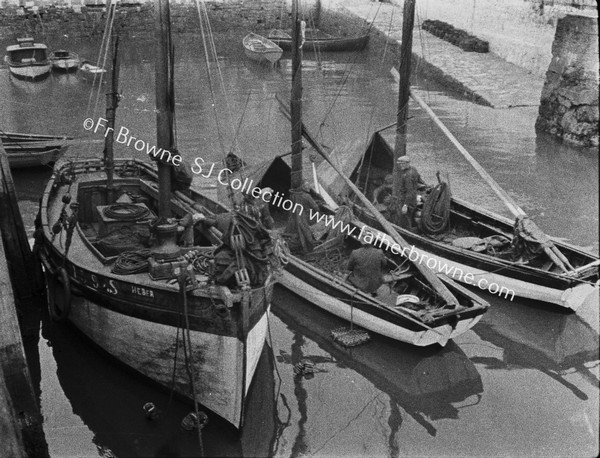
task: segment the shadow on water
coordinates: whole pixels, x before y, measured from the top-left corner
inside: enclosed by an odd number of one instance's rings
[[[278,289],[274,301],[273,312],[294,333],[290,353],[280,349],[277,359],[280,363],[294,365],[304,358],[322,366],[334,365],[340,368],[349,368],[366,378],[379,390],[390,395],[390,414],[388,421],[390,428],[389,445],[396,444],[394,438],[402,424],[402,411],[423,427],[430,436],[436,436],[437,430],[434,421],[444,419],[457,419],[462,408],[480,403],[483,391],[482,380],[475,366],[458,346],[451,342],[446,347],[420,348],[411,346],[371,333],[371,341],[359,346],[346,348],[335,343],[330,336],[331,330],[348,324],[336,317],[320,310],[291,294],[284,294]],[[294,385],[300,413],[299,432],[294,448],[296,455],[302,453],[303,424],[307,419],[305,402],[307,394],[302,385],[302,377],[294,377]],[[330,356],[325,356],[303,354],[303,344],[308,340],[313,341]]]
[[[596,366],[599,358],[599,334],[593,323],[586,322],[579,314],[550,308],[546,305],[522,300],[518,303],[514,303],[495,298],[488,299],[493,305],[487,313],[473,330],[481,339],[503,349],[502,358],[478,356],[470,358],[475,364],[483,364],[487,370],[509,370],[513,368],[530,368],[541,372],[565,387],[581,400],[588,400],[588,394],[565,378],[572,373],[577,373],[593,387],[597,387],[600,381],[592,369]]]
[[[199,457],[198,438],[196,431],[185,431],[181,425],[182,419],[194,409],[191,404],[172,397],[168,391],[161,389],[119,364],[94,346],[70,325],[53,323],[47,315],[43,321],[42,335],[52,352],[59,384],[72,408],[73,413],[80,418],[93,435],[92,441],[101,457]],[[248,397],[244,428],[240,435],[218,418],[212,417],[202,433],[205,456],[271,456],[279,421],[276,410],[276,388],[271,350],[265,345]],[[159,418],[153,421],[146,418],[142,407],[148,402],[153,402],[160,412]],[[65,437],[60,441],[64,447],[70,433],[65,432]],[[78,439],[86,435],[78,432]],[[64,434],[60,431],[51,434]],[[70,453],[75,449],[67,448]]]

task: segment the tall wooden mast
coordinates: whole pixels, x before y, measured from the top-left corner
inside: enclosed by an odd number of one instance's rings
[[[401,41],[399,94],[394,155],[394,194],[396,197],[399,193],[399,182],[401,170],[396,163],[397,158],[406,155],[407,133],[408,107],[410,92],[410,81],[412,50],[412,38],[414,23],[415,0],[405,0],[403,12],[402,43]]]
[[[301,67],[302,57],[301,26],[299,18],[299,9],[298,0],[293,0],[292,5],[292,79],[291,102],[291,129],[292,151],[291,162],[292,160],[291,185],[291,189],[297,189],[303,184],[302,169],[302,76]]]
[[[169,79],[173,77],[170,71],[171,37],[169,0],[155,0],[156,16],[156,38],[157,42],[155,72],[157,136],[157,147],[170,152],[174,148],[172,86]],[[171,190],[171,165],[160,160],[156,163],[158,167],[159,201],[159,216],[168,218],[171,214],[170,206]]]
[[[118,49],[119,39],[117,35],[115,41],[113,51],[111,90],[107,95],[107,132],[105,142],[105,166],[107,178],[107,198],[109,203],[113,203],[114,193],[114,159],[113,148],[114,130],[116,109],[118,105],[119,98],[118,91],[119,69],[119,58]]]

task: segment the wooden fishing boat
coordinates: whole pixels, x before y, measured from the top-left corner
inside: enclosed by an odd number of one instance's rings
[[[546,236],[465,150],[423,101],[409,90],[411,21],[401,39],[410,50],[401,54],[408,57],[401,67],[405,74],[397,79],[401,81],[399,106],[407,108],[399,110],[397,126],[403,126],[404,134],[397,128],[395,133],[389,131],[390,126],[374,134],[366,150],[354,147],[339,148],[331,153],[330,161],[342,165],[342,171],[369,197],[376,186],[375,180],[380,180],[395,169],[396,158],[393,145],[400,134],[406,136],[409,94],[446,134],[457,148],[483,177],[516,217],[517,222],[504,218],[473,204],[454,198],[450,200],[447,225],[434,234],[426,232],[421,220],[420,230],[412,231],[393,224],[393,229],[417,250],[418,255],[433,259],[441,272],[459,281],[485,289],[489,286],[491,292],[512,300],[514,296],[545,302],[576,310],[590,294],[598,294],[600,260],[596,255]],[[346,184],[334,172],[329,162],[323,162],[319,167],[319,178],[326,189],[334,196],[349,191]],[[363,222],[381,230],[385,230],[375,214],[355,198],[354,211]],[[471,250],[457,240],[467,237],[480,241]],[[407,1],[405,7],[412,7],[412,12],[404,12],[407,19],[414,15],[414,1]],[[305,130],[309,142],[315,146],[315,142]]]
[[[488,307],[487,303],[474,294],[446,278],[440,279],[425,267],[418,265],[389,249],[396,243],[407,245],[397,237],[393,238],[344,216],[344,207],[337,209],[336,205],[325,191],[319,190],[323,204],[320,210],[328,218],[333,218],[344,224],[348,224],[347,229],[338,232],[325,229],[316,241],[314,249],[308,253],[287,256],[289,261],[278,280],[285,287],[325,310],[366,329],[397,340],[419,346],[438,344],[442,345],[474,326]],[[290,116],[292,124],[292,143],[291,168],[280,158],[252,169],[243,168],[237,172],[237,181],[245,183],[245,192],[254,194],[254,187],[269,187],[280,195],[293,197],[292,189],[297,189],[302,183],[303,156],[301,146],[301,100],[300,96],[301,72],[301,48],[294,46],[292,57],[292,110]],[[350,283],[340,274],[353,249],[370,243],[375,238],[382,241],[388,261],[387,283],[380,288],[375,295],[364,292]],[[300,25],[297,1],[293,1],[293,23],[298,37]],[[278,232],[285,237],[286,227],[281,227]],[[287,211],[286,217],[295,218],[294,209],[291,213]],[[283,210],[291,210],[283,203]],[[300,206],[300,211],[310,211]],[[235,190],[233,178],[230,182]]]
[[[6,52],[5,61],[9,68],[10,73],[16,77],[20,78],[33,80],[42,78],[47,76],[51,69],[51,63],[48,57],[47,45],[40,43],[34,43],[33,38],[28,37],[26,38],[17,38],[17,45],[11,45],[6,48]]]
[[[351,37],[314,36],[307,34],[303,46],[303,51],[316,52],[340,52],[359,51],[364,49],[369,41],[369,34]],[[292,46],[292,37],[284,31],[280,30],[274,30],[269,33],[269,39],[280,47],[285,51],[290,51]]]
[[[166,388],[207,408],[238,429],[243,425],[246,398],[264,345],[273,284],[268,257],[260,257],[258,264],[248,258],[249,245],[244,242],[248,236],[261,240],[249,219],[230,212],[220,233],[214,226],[201,227],[189,246],[178,245],[178,230],[191,225],[198,211],[209,217],[227,210],[194,190],[176,191],[171,182],[171,151],[175,148],[173,126],[173,88],[169,66],[171,52],[169,23],[164,21],[158,22],[156,72],[157,150],[164,152],[156,167],[136,160],[113,160],[112,145],[114,115],[118,100],[118,64],[113,62],[112,90],[107,104],[105,158],[88,161],[59,161],[46,187],[41,202],[36,234],[36,247],[44,266],[48,287],[49,309],[55,320],[68,320],[97,345],[122,363]],[[154,10],[163,18],[169,18],[168,0],[158,0]],[[259,250],[268,249],[271,239],[267,237]],[[115,14],[114,4],[108,14]]]
[[[481,318],[488,308],[488,303],[463,287],[444,277],[434,278],[416,264],[390,249],[396,243],[392,238],[355,220],[345,218],[343,207],[338,207],[322,188],[319,196],[332,206],[324,204],[320,210],[326,217],[347,224],[343,235],[327,229],[327,224],[322,224],[315,232],[320,234],[318,242],[312,252],[305,254],[286,254],[287,263],[284,270],[275,276],[275,280],[284,287],[320,308],[365,329],[396,340],[417,346],[443,345],[473,327]],[[347,281],[343,271],[352,251],[365,245],[370,240],[378,240],[388,259],[388,266],[384,284],[377,292],[376,296],[363,292]],[[249,194],[254,187],[262,188],[271,187],[279,202],[285,201],[289,196],[292,169],[282,157],[256,166],[246,166],[232,175],[231,183],[244,182],[243,191]],[[277,218],[276,232],[282,235],[289,212],[283,210]],[[217,184],[222,200],[227,194],[226,187]]]
[[[58,71],[68,72],[75,71],[79,68],[80,62],[79,55],[73,52],[65,50],[58,50],[50,53],[49,58],[52,64],[52,69]]]
[[[421,230],[413,231],[394,225],[394,227],[418,252],[436,260],[436,266],[445,266],[443,272],[459,281],[468,282],[465,275],[472,274],[470,285],[475,285],[474,279],[485,287],[494,284],[498,285],[497,294],[511,300],[516,296],[544,302],[575,310],[592,294],[597,294],[600,261],[597,256],[564,242],[553,239],[554,244],[568,260],[573,269],[566,274],[543,251],[524,261],[518,251],[512,249],[515,236],[515,221],[489,211],[477,205],[452,197],[447,228],[442,234],[431,235]],[[367,195],[371,195],[376,185],[375,180],[384,176],[393,168],[394,158],[393,150],[394,133],[387,128],[374,134],[366,151],[355,147],[341,148],[331,152],[332,162],[343,158],[344,170]],[[335,195],[347,188],[334,174],[326,162],[318,166],[318,174],[322,185]],[[358,202],[353,212],[364,222],[382,230],[372,213]],[[474,249],[464,248],[455,241],[466,237],[473,237],[481,243],[473,244]],[[504,240],[505,250],[495,249],[488,241]]]
[[[273,65],[280,59],[283,52],[281,48],[270,40],[260,35],[254,33],[250,33],[244,37],[243,42],[244,50],[247,57],[259,63],[268,63]]]
[[[19,168],[36,167],[54,163],[65,153],[68,146],[68,142],[73,137],[31,134],[25,134],[9,132],[1,132],[0,137],[8,158],[11,168]]]

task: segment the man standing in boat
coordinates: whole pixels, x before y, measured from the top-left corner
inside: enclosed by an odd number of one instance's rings
[[[410,231],[414,230],[414,216],[417,204],[417,199],[418,191],[426,188],[427,186],[420,176],[416,168],[410,165],[410,160],[408,156],[400,156],[397,160],[397,164],[401,171],[400,179],[398,188],[397,205],[391,213],[391,221]]]

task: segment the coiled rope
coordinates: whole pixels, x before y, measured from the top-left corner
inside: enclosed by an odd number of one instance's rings
[[[119,255],[110,272],[120,275],[130,275],[147,271],[149,266],[148,259],[151,255],[151,250],[139,250],[137,251],[127,251]]]
[[[421,227],[423,231],[429,234],[440,234],[447,228],[450,217],[451,195],[448,183],[442,182],[435,186],[426,199],[423,207],[421,219]]]
[[[111,205],[103,210],[103,214],[108,218],[114,219],[122,221],[134,221],[145,217],[150,214],[148,209],[138,205],[129,203],[120,203]]]

